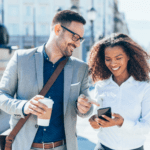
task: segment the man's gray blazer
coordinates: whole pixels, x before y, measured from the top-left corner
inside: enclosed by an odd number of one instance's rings
[[[0,134],[4,132],[5,131],[10,128],[9,121],[10,117],[11,116],[0,109]]]
[[[8,64],[0,83],[0,108],[9,114],[11,114],[10,124],[11,130],[16,125],[20,118],[25,118],[22,112],[22,108],[25,103],[39,93],[43,87],[43,46],[40,47],[35,49],[25,50],[20,50],[16,51],[14,55]],[[93,107],[92,106],[88,113],[84,115],[79,112],[76,107],[76,101],[79,95],[82,94],[88,95],[88,68],[87,64],[73,57],[70,57],[64,69],[64,124],[65,128],[66,142],[67,150],[77,150],[77,143],[76,126],[77,114],[82,117],[88,116],[92,111]],[[19,132],[14,141],[12,146],[12,150],[30,150],[33,141],[35,136],[38,129],[37,125],[37,116],[31,114],[31,116]],[[15,100],[14,95],[17,95]]]

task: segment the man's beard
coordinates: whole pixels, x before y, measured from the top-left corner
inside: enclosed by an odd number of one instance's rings
[[[62,40],[63,38],[64,40],[64,34],[62,34],[62,36],[61,34],[59,38],[56,42],[56,44],[63,56],[69,57],[72,56],[73,52],[73,49],[72,51],[70,46],[73,46],[75,50],[76,46],[76,45],[72,43],[66,43],[68,44],[65,43],[63,46],[63,42],[66,42]]]
[[[64,47],[58,42],[56,42],[56,44],[60,51],[62,55],[68,57],[72,56],[72,52],[73,53],[69,48],[71,47],[68,45],[72,45],[73,44],[68,44],[66,45],[68,46]]]
[[[72,52],[69,52],[68,47],[66,47],[65,50],[61,50],[64,56],[68,57],[72,56]]]

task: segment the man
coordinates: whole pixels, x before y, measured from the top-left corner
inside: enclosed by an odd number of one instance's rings
[[[49,39],[47,43],[40,47],[28,50],[24,50],[16,51],[13,57],[10,61],[5,71],[0,84],[0,105],[2,109],[11,115],[10,125],[12,130],[15,126],[19,119],[30,113],[32,114],[25,124],[16,136],[12,146],[12,150],[23,150],[36,149],[33,145],[33,143],[38,143],[39,147],[39,150],[44,149],[45,143],[49,143],[47,145],[53,146],[53,150],[77,150],[76,120],[78,115],[81,117],[86,117],[91,113],[93,108],[91,104],[87,99],[83,97],[79,97],[80,94],[85,94],[83,95],[88,96],[88,66],[83,62],[71,56],[75,48],[79,47],[83,39],[84,30],[83,26],[86,22],[82,16],[77,13],[67,10],[57,13],[53,19],[51,26],[51,34]],[[37,122],[37,117],[43,114],[47,108],[44,104],[37,101],[44,97],[38,94],[46,83],[60,62],[67,57],[69,57],[69,59],[67,63],[57,79],[48,92],[45,97],[53,99],[54,103],[52,113],[50,124],[48,127],[38,127]],[[16,93],[16,99],[13,98]],[[59,146],[56,146],[56,143],[59,143]],[[43,148],[40,148],[42,144]]]

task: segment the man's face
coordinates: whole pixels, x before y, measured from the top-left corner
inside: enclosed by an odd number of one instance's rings
[[[56,40],[56,44],[59,50],[63,56],[69,56],[67,57],[71,56],[75,48],[79,47],[80,45],[80,39],[76,41],[73,40],[73,38],[74,34],[70,32],[62,27],[61,26],[62,30],[62,31]],[[84,31],[84,29],[83,24],[78,22],[72,21],[70,25],[69,26],[65,26],[64,24],[64,28],[65,27],[78,35],[80,35],[77,37],[83,37]]]

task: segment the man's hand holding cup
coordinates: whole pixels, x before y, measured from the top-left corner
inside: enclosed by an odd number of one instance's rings
[[[48,108],[46,105],[38,101],[40,99],[44,99],[44,96],[40,95],[37,95],[31,99],[25,104],[24,111],[25,114],[30,114],[30,113],[37,116],[40,116],[46,113],[46,111]]]
[[[88,97],[87,97],[83,94],[81,94],[78,98],[77,103],[77,107],[80,113],[85,114],[89,111],[92,105],[93,104],[97,106],[99,106],[99,104],[95,101]]]
[[[31,113],[32,114],[37,115],[38,119],[37,117],[37,124],[41,126],[49,126],[51,116],[52,112],[53,103],[54,103],[52,99],[46,98],[43,97],[45,96],[37,95],[34,97],[26,103],[24,110],[24,113],[27,114]]]

